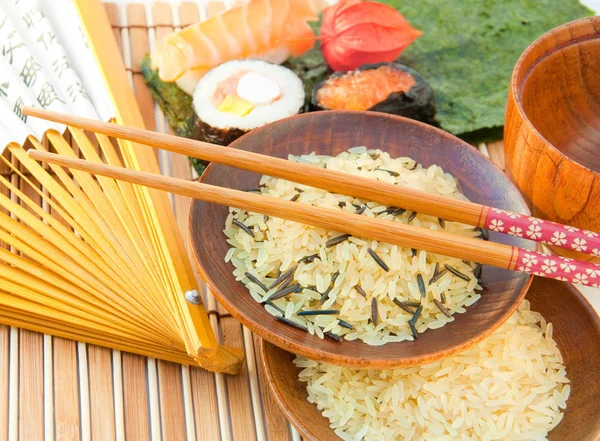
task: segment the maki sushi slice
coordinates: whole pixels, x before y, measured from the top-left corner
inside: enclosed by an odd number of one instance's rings
[[[432,89],[416,71],[406,66],[396,63],[367,64],[353,71],[343,72],[337,72],[315,87],[312,98],[312,103],[316,108],[326,110],[366,110],[394,114],[422,121],[431,124],[435,124],[435,113],[434,94]]]
[[[224,145],[228,145],[247,132],[257,127],[297,114],[304,105],[304,94],[303,83],[295,73],[285,67],[258,60],[237,60],[224,63],[213,69],[203,76],[194,90],[193,105],[196,116],[195,133],[194,138],[208,142]]]

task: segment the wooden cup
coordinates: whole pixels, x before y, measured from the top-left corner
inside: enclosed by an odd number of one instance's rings
[[[504,133],[505,151],[508,174],[527,199],[534,216],[596,232],[600,232],[600,17],[592,17],[565,24],[541,36],[522,54],[514,70],[509,93]],[[569,251],[553,248],[559,254],[568,255]],[[577,254],[577,258],[584,260],[592,257]]]

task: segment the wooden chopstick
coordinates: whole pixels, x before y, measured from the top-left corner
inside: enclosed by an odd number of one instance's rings
[[[24,114],[123,139],[174,152],[255,172],[338,193],[378,202],[384,205],[399,207],[449,220],[455,221],[505,234],[526,238],[538,242],[594,255],[600,256],[600,235],[594,232],[580,230],[576,228],[555,223],[470,202],[448,198],[359,176],[353,176],[349,179],[347,173],[315,167],[265,155],[239,150],[166,134],[58,113],[39,108],[23,107]]]
[[[28,154],[30,158],[161,190],[209,202],[255,212],[358,236],[365,237],[405,247],[414,248],[489,265],[572,282],[592,285],[600,279],[600,265],[552,256],[507,245],[465,237],[460,237],[441,231],[435,231],[340,211],[308,205],[256,194],[144,172],[58,155],[42,151],[30,150]]]

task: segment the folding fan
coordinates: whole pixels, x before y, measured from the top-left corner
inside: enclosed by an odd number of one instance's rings
[[[0,177],[0,183],[12,196],[0,193],[0,323],[181,363],[199,365],[213,371],[236,373],[242,364],[242,351],[219,345],[210,325],[167,195],[138,186],[76,172],[70,174],[58,167],[47,168],[27,158],[24,147],[45,150],[52,149],[59,153],[157,173],[159,169],[153,151],[149,148],[99,135],[93,138],[78,129],[68,129],[69,136],[63,136],[64,127],[27,118],[19,111],[23,105],[31,105],[143,127],[143,123],[105,13],[100,2],[84,0],[6,0],[0,7],[0,97],[0,151],[7,150],[0,158],[0,167],[10,171],[12,178]]]

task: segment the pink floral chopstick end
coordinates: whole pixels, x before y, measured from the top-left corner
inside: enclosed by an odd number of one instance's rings
[[[560,224],[553,222],[494,208],[490,208],[488,212],[484,224],[484,228],[513,236],[526,238],[535,241],[558,247],[564,248],[600,257],[600,236],[598,233]]]
[[[548,278],[584,285],[600,288],[600,265],[589,262],[579,261],[559,256],[546,254],[534,251],[519,249],[516,264],[513,269],[519,271]]]

